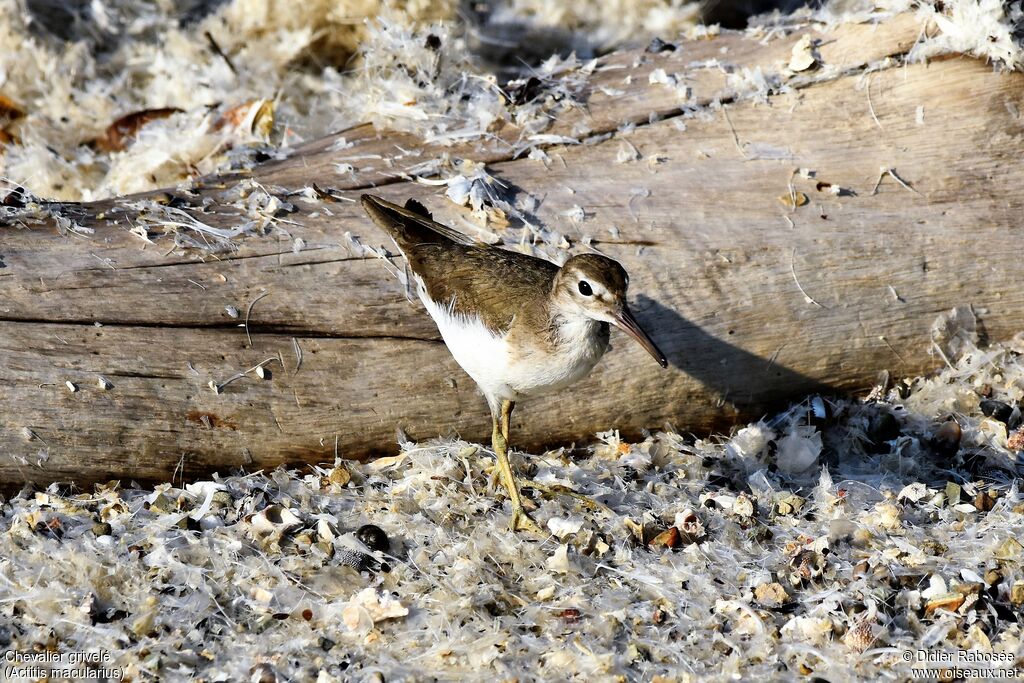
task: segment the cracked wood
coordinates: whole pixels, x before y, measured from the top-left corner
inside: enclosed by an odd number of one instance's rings
[[[585,110],[568,113],[558,126],[589,125],[593,144],[548,148],[556,164],[511,158],[508,146],[448,151],[484,160],[501,180],[540,200],[537,217],[579,243],[586,237],[629,269],[634,310],[673,364],[663,372],[622,336],[591,376],[562,394],[526,403],[516,412],[513,443],[530,450],[591,438],[594,432],[616,426],[628,436],[670,422],[682,430],[705,431],[750,418],[809,391],[843,392],[867,388],[882,368],[904,377],[936,367],[927,352],[929,327],[939,313],[956,305],[974,305],[992,338],[1012,336],[1024,314],[1024,298],[1014,275],[1021,249],[1022,123],[1009,112],[1024,107],[1021,74],[997,74],[976,61],[954,57],[927,65],[877,64],[910,48],[920,29],[907,17],[875,27],[845,27],[822,37],[823,71],[789,77],[790,90],[761,103],[736,97],[727,75],[702,63],[713,58],[777,74],[802,32],[763,44],[735,35],[689,44],[632,68],[638,53],[611,55],[593,80],[610,88],[632,69],[634,82],[615,97],[595,89]],[[120,226],[94,219],[92,238],[61,238],[52,228],[5,229],[0,237],[0,353],[0,474],[5,482],[73,480],[80,484],[109,479],[167,480],[182,461],[186,479],[226,470],[333,460],[335,437],[344,456],[361,457],[392,451],[396,426],[418,439],[457,433],[472,439],[486,439],[489,425],[485,403],[447,353],[428,317],[377,259],[352,253],[342,235],[349,230],[365,244],[385,245],[385,238],[353,204],[332,202],[330,218],[314,203],[300,201],[288,233],[309,245],[297,254],[275,237],[242,239],[238,253],[215,259],[146,246]],[[354,153],[389,154],[398,170],[437,153],[437,148],[363,129],[345,134],[357,147],[331,153],[332,138],[309,144],[292,159],[255,169],[260,182],[298,189],[314,179],[355,198],[357,184],[334,174],[333,164]],[[446,221],[459,213],[436,189],[374,172],[357,177],[393,202],[416,196]],[[666,87],[646,82],[653,67],[685,75],[697,105],[729,99],[728,118],[713,105],[688,118]],[[215,394],[209,387],[278,354],[267,382],[248,374]],[[641,161],[615,163],[622,138],[640,152]],[[779,201],[792,188],[811,200],[796,209]],[[894,168],[913,192],[886,176],[874,192],[880,168]],[[640,122],[633,134],[605,136],[624,120]],[[266,291],[249,316],[250,348],[241,324],[248,305]],[[563,217],[576,204],[587,211],[579,225]],[[819,181],[847,189],[841,197],[816,189]],[[871,74],[871,114],[862,72],[870,64]],[[812,181],[793,174],[798,167],[817,171]],[[926,126],[916,124],[916,107],[924,105]],[[101,374],[115,385],[104,392],[96,383]],[[303,353],[297,373],[293,337]],[[109,201],[82,210],[107,211]]]

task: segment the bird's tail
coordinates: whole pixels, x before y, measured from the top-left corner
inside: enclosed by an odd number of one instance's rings
[[[373,221],[390,235],[401,249],[418,244],[433,243],[440,241],[449,241],[459,244],[469,245],[478,244],[475,240],[453,229],[436,222],[422,204],[412,198],[403,207],[373,195],[363,194],[361,198],[362,206]]]

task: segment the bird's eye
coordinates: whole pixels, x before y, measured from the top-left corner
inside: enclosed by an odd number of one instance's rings
[[[581,280],[578,284],[578,288],[581,294],[585,296],[590,296],[594,293],[591,286],[586,280]]]

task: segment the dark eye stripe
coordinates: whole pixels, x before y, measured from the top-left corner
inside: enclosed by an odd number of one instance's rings
[[[591,296],[593,293],[591,286],[587,281],[581,280],[578,285],[579,290],[582,295],[586,296]]]

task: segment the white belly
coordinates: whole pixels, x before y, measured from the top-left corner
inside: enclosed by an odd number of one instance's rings
[[[594,334],[591,321],[580,321],[579,325],[567,326],[565,343],[554,353],[538,349],[524,354],[522,348],[512,353],[505,336],[492,333],[479,318],[454,314],[450,307],[438,305],[427,296],[421,286],[420,297],[437,326],[450,352],[457,362],[476,383],[491,403],[497,400],[516,400],[561,389],[588,374],[607,348],[607,337]]]

